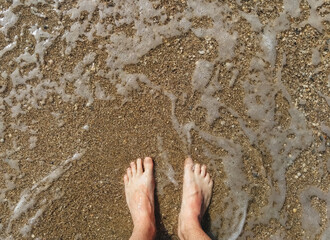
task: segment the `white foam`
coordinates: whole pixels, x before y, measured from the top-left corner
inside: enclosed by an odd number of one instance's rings
[[[0,19],[0,25],[2,26],[0,29],[1,33],[2,31],[7,37],[8,30],[13,27],[16,23],[18,19],[18,16],[11,11],[19,5],[21,5],[20,0],[14,0],[11,6],[11,7],[6,10],[0,11],[0,14],[4,16],[1,18]]]
[[[319,50],[317,48],[313,48],[312,51],[312,59],[311,61],[313,65],[317,65],[321,62],[321,58]]]
[[[31,231],[32,227],[37,221],[42,214],[46,206],[52,202],[52,198],[41,201],[38,200],[38,196],[43,192],[49,189],[51,185],[67,171],[71,168],[71,163],[76,160],[78,160],[82,157],[83,153],[75,153],[72,157],[65,160],[60,165],[56,167],[47,175],[40,180],[33,184],[31,188],[25,188],[21,193],[20,200],[10,208],[12,213],[7,223],[6,233],[8,237],[12,232],[14,221],[18,219],[26,213],[34,208],[37,203],[40,205],[40,208],[36,210],[36,212],[33,217],[29,219],[27,223],[20,227],[20,233],[25,237]],[[55,192],[53,199],[57,199],[59,195]]]
[[[257,15],[255,14],[249,14],[242,11],[239,11],[240,15],[246,19],[250,24],[252,28],[252,30],[256,32],[260,32],[263,26],[263,25],[260,21]]]
[[[327,96],[322,93],[323,92],[318,91],[318,93],[317,91],[318,95],[324,98],[328,105],[329,107],[330,105],[330,96]]]
[[[122,73],[120,77],[122,81],[121,83],[116,85],[117,91],[117,93],[126,97],[128,97],[133,91],[137,91],[141,88],[140,87],[138,83],[139,75],[137,74],[126,74]]]
[[[325,133],[329,138],[330,136],[330,127],[326,126],[323,122],[320,126],[321,131]]]
[[[300,15],[300,6],[299,8],[301,0],[284,0],[283,3],[284,7],[284,11],[285,11],[291,15],[293,17],[299,17]]]
[[[193,10],[190,16],[201,17],[206,16],[212,19],[214,23],[212,28],[193,28],[192,30],[195,35],[199,37],[206,38],[214,38],[217,42],[219,46],[218,49],[218,55],[217,60],[224,61],[230,59],[234,56],[234,49],[236,44],[236,40],[239,34],[235,31],[229,32],[231,26],[231,22],[228,22],[225,17],[225,14],[219,14],[218,8],[220,8],[222,13],[231,14],[231,9],[227,5],[214,2],[209,2],[202,0],[191,0],[187,2],[187,6]]]
[[[19,164],[19,160],[15,160],[10,158],[5,158],[4,160],[3,158],[3,162],[7,163],[11,168],[19,172],[20,171]]]
[[[196,65],[195,69],[193,73],[192,80],[192,87],[194,91],[204,92],[205,88],[209,82],[213,73],[214,65],[208,61],[204,60],[199,60],[194,64]]]
[[[261,35],[261,42],[260,46],[262,49],[264,54],[263,55],[264,60],[268,61],[271,65],[273,67],[275,66],[275,62],[277,54],[276,53],[277,40],[276,39],[277,34],[289,28],[290,24],[287,18],[287,14],[283,12],[272,22],[271,22],[264,27],[264,31]]]
[[[157,138],[157,145],[159,153],[160,159],[161,157],[161,162],[159,163],[160,167],[160,170],[158,170],[168,178],[166,179],[161,179],[161,180],[157,186],[157,190],[160,195],[164,194],[164,187],[170,184],[171,183],[176,187],[178,187],[178,183],[175,178],[176,173],[175,172],[172,165],[170,164],[169,160],[168,153],[164,148],[163,140],[161,136],[158,135]]]
[[[326,240],[330,238],[330,223],[328,223],[327,226],[326,230],[325,230],[321,236],[320,240]]]
[[[294,160],[298,157],[301,151],[308,148],[313,140],[312,133],[307,127],[306,120],[304,116],[292,103],[290,95],[284,86],[281,82],[281,71],[285,63],[285,56],[283,56],[281,67],[278,71],[277,76],[277,84],[272,84],[272,75],[264,67],[263,62],[256,59],[252,59],[251,66],[254,71],[250,75],[251,81],[247,80],[243,84],[245,91],[244,102],[248,110],[247,112],[250,117],[259,122],[259,129],[255,130],[247,128],[241,119],[240,123],[241,127],[250,140],[251,144],[255,143],[259,141],[263,141],[267,150],[272,157],[273,161],[271,167],[273,171],[273,177],[277,184],[277,188],[272,183],[269,179],[270,192],[268,199],[268,203],[265,207],[261,208],[261,214],[248,222],[250,230],[255,223],[267,224],[270,219],[274,218],[279,220],[281,224],[285,224],[286,217],[279,214],[284,204],[286,193],[286,182],[285,177],[286,167],[292,164]],[[278,126],[275,120],[275,113],[276,107],[275,96],[280,92],[290,105],[288,109],[291,119],[290,123],[288,127]],[[245,232],[243,237],[254,235],[251,232]],[[291,134],[295,134],[295,138],[292,139],[288,137]],[[259,102],[257,100],[258,96]]]
[[[37,139],[39,139],[35,136],[31,136],[29,139],[29,145],[30,143],[29,148],[30,149],[34,149],[36,147]]]
[[[276,32],[275,32],[267,26],[264,31],[264,34],[262,35],[261,48],[263,49],[265,56],[265,60],[266,60],[271,63],[272,67],[273,66],[275,65],[276,55],[276,51],[275,46],[277,45],[276,36]]]
[[[20,114],[25,114],[25,112],[21,109],[21,105],[20,103],[18,104],[17,105],[12,107],[11,109],[12,113],[12,117],[16,117]]]
[[[86,11],[89,13],[88,18],[88,20],[90,20],[92,16],[93,13],[98,5],[99,1],[97,0],[79,0],[77,4],[77,8],[73,8],[67,11],[67,14],[71,15],[71,19],[73,20],[79,18],[81,14],[81,12]]]
[[[2,139],[4,135],[4,131],[6,128],[4,121],[1,116],[0,119],[0,136]]]
[[[31,232],[32,228],[37,222],[40,217],[43,213],[45,209],[46,208],[41,208],[39,209],[38,209],[34,216],[29,219],[27,224],[24,225],[19,231],[23,237],[28,237],[28,234]]]
[[[38,55],[40,63],[44,64],[44,56],[46,49],[48,49],[53,43],[53,42],[59,34],[59,32],[53,32],[53,34],[47,33],[49,32],[44,31],[36,25],[33,25],[29,30],[31,34],[32,35],[33,35],[36,41],[36,45],[34,48],[35,52],[32,55],[36,57]]]
[[[229,87],[233,87],[237,78],[239,74],[239,70],[237,69],[233,69],[232,71],[232,75],[233,73],[231,80],[230,78]]]
[[[320,32],[323,32],[324,28],[322,22],[327,21],[329,22],[330,20],[330,14],[325,14],[324,18],[320,15],[319,14],[317,9],[324,4],[324,0],[307,0],[307,1],[311,8],[310,9],[310,13],[308,19],[300,23],[299,26],[302,27],[306,26],[308,24],[315,28],[316,29]]]
[[[12,50],[13,49],[17,46],[17,41],[15,41],[9,44],[4,48],[1,50],[0,51],[0,58],[7,52]]]
[[[70,54],[72,50],[73,49],[75,48],[77,44],[76,43],[79,39],[80,41],[80,36],[84,34],[89,22],[86,21],[82,23],[76,22],[72,25],[71,24],[70,30],[66,30],[62,37],[62,39],[65,39],[67,43],[67,47],[65,51],[65,54]]]
[[[110,95],[108,96],[107,97],[101,86],[99,83],[95,83],[95,97],[100,100],[112,100],[113,98],[114,97]]]
[[[220,85],[218,83],[214,82],[214,83],[204,90],[204,91],[201,97],[200,102],[198,105],[206,109],[207,111],[206,121],[208,124],[212,124],[214,121],[220,117],[219,108],[223,105],[219,102],[218,98],[214,97],[214,94],[216,91],[221,89]]]
[[[302,206],[302,226],[305,232],[304,240],[305,239],[314,239],[321,231],[321,217],[319,212],[311,206],[311,196],[315,196],[325,201],[326,201],[327,210],[328,209],[330,209],[330,192],[324,192],[314,186],[313,186],[306,188],[300,195],[299,199]],[[327,212],[327,217],[328,221],[330,218],[330,214],[328,210]]]

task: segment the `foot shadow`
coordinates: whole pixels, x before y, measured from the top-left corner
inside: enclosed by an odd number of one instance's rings
[[[157,195],[155,193],[155,211],[156,225],[157,231],[155,240],[170,240],[175,239],[177,238],[172,238],[174,237],[170,235],[166,229],[162,221],[161,215],[160,212],[159,203]]]
[[[210,216],[208,211],[206,211],[203,218],[202,223],[202,228],[207,235],[213,240],[217,240],[217,237],[212,234],[211,229],[211,221]]]
[[[169,240],[173,239],[166,229],[162,221],[162,218],[160,212],[160,208],[158,199],[158,195],[156,193],[157,186],[157,182],[155,182],[154,202],[155,206],[155,211],[156,229],[157,229],[156,236],[155,240]],[[153,157],[155,167],[154,168],[154,176],[157,176],[155,175],[155,171],[157,164],[156,157]]]

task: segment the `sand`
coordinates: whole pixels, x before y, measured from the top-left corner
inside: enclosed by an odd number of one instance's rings
[[[0,26],[5,26],[13,18],[4,18],[6,9],[10,9],[18,17],[14,24],[0,29],[0,137],[0,239],[129,239],[133,226],[124,196],[123,176],[130,162],[139,157],[151,156],[155,162],[157,239],[177,239],[177,221],[181,201],[183,165],[185,157],[189,155],[196,161],[207,165],[214,180],[213,197],[202,226],[212,239],[330,239],[329,199],[330,169],[330,130],[329,5],[327,1],[253,1],[188,1],[184,0],[158,1],[139,1],[148,4],[134,12],[125,11],[131,3],[123,1],[4,1],[0,3]],[[78,23],[82,31],[76,36],[64,37]],[[110,30],[95,30],[98,23],[111,26]],[[141,33],[138,26],[149,13],[144,26],[147,31]],[[103,18],[101,13],[114,8],[115,12]],[[316,8],[316,20],[308,21]],[[34,56],[28,59],[23,56],[27,52]],[[69,11],[80,7],[81,12]],[[201,63],[201,70],[194,70]],[[33,69],[37,69],[37,74],[32,74]]]

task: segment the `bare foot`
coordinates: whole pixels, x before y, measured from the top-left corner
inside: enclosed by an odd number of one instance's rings
[[[130,166],[127,170],[127,175],[126,173],[124,177],[125,189],[126,200],[133,220],[134,227],[131,239],[150,239],[154,238],[156,230],[155,224],[154,205],[154,192],[155,186],[153,174],[153,162],[151,158],[147,157],[143,160],[143,164],[140,158],[136,162],[131,162]]]
[[[183,192],[181,210],[179,216],[179,234],[180,238],[185,239],[184,235],[185,232],[189,231],[188,229],[194,228],[194,229],[198,228],[201,230],[200,224],[204,214],[210,203],[212,192],[213,182],[210,177],[209,173],[207,173],[205,164],[201,167],[198,163],[194,165],[191,158],[187,158],[185,161],[184,172],[183,188]]]

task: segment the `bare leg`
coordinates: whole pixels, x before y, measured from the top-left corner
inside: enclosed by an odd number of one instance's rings
[[[127,169],[127,173],[124,177],[126,199],[132,218],[134,226],[131,238],[131,240],[145,240],[154,239],[156,231],[154,209],[154,190],[155,186],[153,174],[153,163],[152,158],[146,157],[142,163],[142,159],[137,159],[136,163],[131,161],[130,167]]]
[[[179,216],[179,221],[178,232],[180,239],[199,240],[203,240],[210,239],[202,229],[201,226],[201,221],[205,212],[209,205],[211,198],[212,192],[213,182],[210,177],[209,173],[206,172],[206,167],[204,164],[201,168],[200,164],[193,164],[192,158],[187,158],[185,162],[184,172],[183,189],[183,193],[181,209]]]

